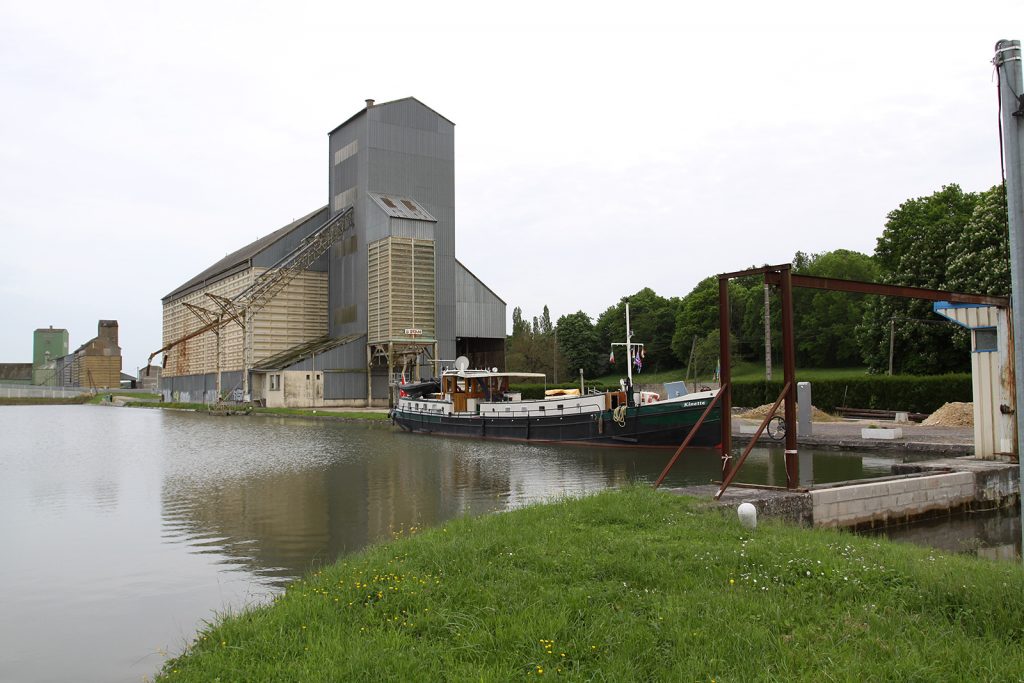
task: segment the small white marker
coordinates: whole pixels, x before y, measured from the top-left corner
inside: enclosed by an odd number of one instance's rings
[[[757,511],[754,505],[747,503],[742,503],[737,510],[740,521],[743,526],[749,529],[755,529],[757,524]]]

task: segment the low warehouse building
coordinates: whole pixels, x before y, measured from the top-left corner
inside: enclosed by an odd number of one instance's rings
[[[454,124],[413,97],[380,104],[372,102],[329,133],[329,204],[226,257],[163,297],[163,391],[169,399],[208,402],[221,398],[251,399],[270,406],[388,405],[399,378],[435,375],[462,354],[476,367],[504,367],[505,303],[455,258],[454,195]]]

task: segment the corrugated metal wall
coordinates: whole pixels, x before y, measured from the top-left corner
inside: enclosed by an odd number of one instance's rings
[[[407,338],[406,329],[419,329],[423,339],[433,339],[435,334],[435,262],[433,241],[408,238],[390,237],[369,244],[368,295],[368,341],[374,343]]]
[[[365,303],[362,307],[355,303],[359,300],[366,301],[366,238],[365,229],[367,217],[366,180],[367,154],[365,150],[366,116],[358,115],[333,131],[329,138],[329,208],[332,216],[350,204],[354,204],[355,240],[346,239],[334,245],[330,251],[329,288],[329,332],[334,338],[366,333]],[[365,397],[365,380],[362,389],[355,394],[336,397],[341,398]],[[365,351],[361,364],[365,366]],[[325,384],[325,399],[329,385]],[[332,381],[328,375],[326,382]]]
[[[378,216],[371,214],[380,210],[366,192],[372,191],[412,197],[438,220],[433,229],[435,244],[436,327],[440,358],[453,358],[455,350],[455,281],[456,273],[454,227],[454,125],[416,100],[410,98],[371,107],[331,133],[329,155],[331,167],[330,194],[332,212],[341,209],[334,201],[353,186],[357,239],[352,251],[333,249],[330,281],[331,331],[332,337],[367,332],[367,302],[368,298],[367,247],[372,223],[375,237],[382,226]],[[393,219],[388,227],[404,236],[416,236],[425,228],[416,222]],[[355,184],[351,185],[353,167],[356,175]],[[365,397],[365,382],[359,396]]]
[[[165,400],[184,402],[212,402],[216,400],[216,373],[172,377],[160,377],[160,387],[165,396]],[[236,388],[240,391],[242,376],[240,371],[222,372],[222,390],[226,393]]]
[[[253,363],[323,335],[326,331],[327,273],[305,270],[297,276],[253,318]],[[253,278],[266,269],[255,268],[228,277],[163,305],[163,340],[165,344],[201,327],[201,321],[181,304],[185,301],[209,309],[212,303],[204,293],[209,292],[226,297],[233,296],[250,284]],[[165,376],[187,376],[216,371],[216,334],[208,332],[180,344],[166,353]],[[221,328],[221,370],[239,370],[242,362],[242,335],[240,326],[230,322]]]
[[[456,337],[498,338],[504,340],[506,333],[506,304],[460,263],[456,262],[456,296],[457,302]]]

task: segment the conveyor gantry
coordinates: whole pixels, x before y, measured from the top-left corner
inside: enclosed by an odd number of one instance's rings
[[[209,293],[205,293],[216,305],[218,309],[212,310],[191,304],[185,304],[203,323],[200,327],[170,342],[150,355],[147,362],[147,368],[157,354],[166,353],[178,345],[212,330],[217,336],[217,393],[220,400],[220,328],[229,321],[235,321],[243,330],[243,397],[248,396],[248,372],[251,366],[250,352],[252,329],[250,324],[252,317],[276,296],[296,277],[329,250],[346,232],[354,227],[354,208],[350,206],[303,239],[296,247],[268,269],[256,276],[250,285],[230,298],[223,297]]]

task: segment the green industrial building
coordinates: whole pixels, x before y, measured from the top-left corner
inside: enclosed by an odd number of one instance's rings
[[[33,337],[32,385],[57,386],[56,360],[69,354],[69,335],[66,329],[56,329],[51,326],[47,328],[42,328],[35,330]]]

